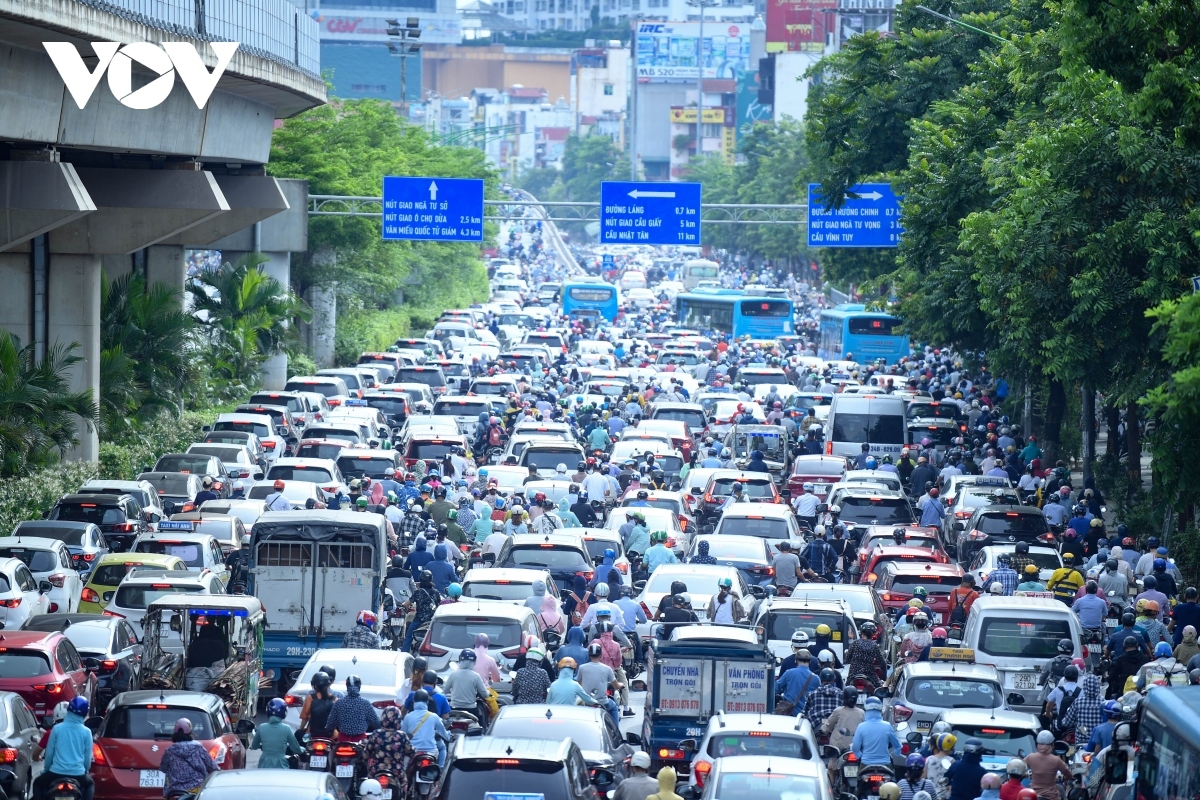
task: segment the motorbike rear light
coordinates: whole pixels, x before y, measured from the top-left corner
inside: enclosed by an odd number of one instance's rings
[[[845,756],[846,763],[857,763],[858,759],[856,755],[852,752],[848,752]]]
[[[694,772],[698,786],[703,786],[705,780],[711,771],[712,767],[712,763],[704,760],[698,760],[694,768]]]
[[[910,719],[913,713],[912,709],[901,704],[896,704],[892,710],[894,721],[901,722],[905,722]]]
[[[1082,658],[1087,659],[1089,656],[1089,649],[1087,645],[1083,643],[1082,648]]]
[[[421,754],[417,756],[416,768],[421,769],[434,765],[436,761],[433,757],[427,754]]]
[[[310,748],[312,752],[322,754],[327,752],[329,747],[329,743],[321,740],[311,741]]]
[[[19,754],[17,750],[13,748],[4,748],[0,750],[0,763],[4,763],[7,764],[16,762],[18,758]]]
[[[678,749],[664,748],[660,748],[658,751],[658,757],[662,759],[671,759],[675,760],[684,759],[686,756],[686,752]]]
[[[339,757],[354,757],[358,755],[358,750],[356,747],[349,745],[340,745],[334,750],[334,754]]]
[[[106,765],[107,761],[105,756],[99,744],[94,742],[92,750],[93,764]]]
[[[884,782],[886,776],[882,774],[869,774],[866,778],[867,783],[874,787]]]
[[[390,781],[390,777],[385,774],[381,774],[376,776],[376,780],[380,783],[381,787],[385,789],[388,788]]]
[[[59,607],[57,603],[49,603],[48,613],[56,613]]]

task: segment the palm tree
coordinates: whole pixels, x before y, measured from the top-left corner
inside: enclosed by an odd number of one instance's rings
[[[96,426],[98,410],[90,390],[70,391],[67,370],[83,359],[75,354],[78,343],[51,346],[40,361],[36,360],[34,344],[21,348],[17,339],[8,332],[0,331],[0,477],[15,477],[56,461],[63,452],[78,444],[79,419],[91,430]]]
[[[203,314],[203,324],[209,332],[210,344],[215,347],[214,368],[230,380],[239,380],[248,385],[256,383],[263,361],[299,345],[296,328],[289,323],[294,319],[311,321],[312,311],[284,285],[264,272],[262,265],[267,259],[257,254],[248,254],[233,264],[226,263],[219,270],[202,273],[189,281],[188,290],[193,294],[195,310]]]
[[[115,432],[136,419],[144,419],[166,408],[178,408],[191,371],[191,356],[194,350],[195,318],[184,310],[181,292],[163,284],[147,285],[142,274],[132,273],[102,285],[101,336],[101,427],[105,433]]]

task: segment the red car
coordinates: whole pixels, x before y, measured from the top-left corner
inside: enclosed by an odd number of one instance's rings
[[[0,691],[10,691],[21,695],[40,720],[50,714],[58,703],[81,696],[93,702],[97,678],[86,670],[74,644],[59,632],[25,631],[4,631],[0,636]]]
[[[864,570],[860,576],[860,583],[873,584],[878,577],[881,566],[886,563],[895,561],[911,563],[947,563],[948,559],[945,554],[926,548],[890,545],[875,547],[867,556]]]
[[[825,502],[833,485],[841,480],[847,468],[846,458],[839,456],[813,455],[800,455],[794,460],[791,473],[787,479],[787,487],[793,498],[798,494],[805,483],[811,483],[813,492],[821,502]]]
[[[928,592],[924,604],[929,608],[931,625],[939,624],[948,619],[950,610],[949,593],[960,584],[964,571],[959,565],[928,563],[920,564],[892,561],[881,564],[874,587],[883,605],[892,613],[905,606],[914,597],[913,590],[920,585]]]
[[[858,562],[860,574],[865,574],[865,568],[868,557],[875,548],[880,547],[895,546],[894,533],[898,526],[878,525],[867,527],[866,532],[859,541]],[[938,537],[937,529],[917,526],[899,526],[906,533],[905,546],[932,550],[942,555],[942,562],[950,561]]]
[[[95,798],[159,800],[163,797],[164,775],[159,769],[163,753],[170,745],[176,720],[184,716],[192,722],[194,739],[203,745],[221,768],[227,770],[245,768],[246,751],[239,734],[247,735],[253,726],[244,719],[234,731],[220,698],[212,694],[171,690],[149,690],[122,693],[115,698],[107,715],[98,728],[93,750],[92,776],[95,782]]]

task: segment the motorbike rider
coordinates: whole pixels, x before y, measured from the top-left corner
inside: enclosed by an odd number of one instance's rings
[[[335,741],[359,742],[371,731],[378,727],[379,719],[377,711],[371,702],[360,695],[362,682],[358,675],[349,675],[345,682],[346,696],[335,702],[329,716],[328,726],[335,731]]]
[[[444,765],[446,750],[446,741],[450,738],[441,718],[429,709],[430,696],[428,692],[421,688],[412,694],[412,708],[403,718],[400,728],[409,738],[413,754],[424,753],[437,756],[439,766]]]
[[[964,744],[961,758],[945,770],[944,777],[949,786],[948,800],[976,800],[984,775],[989,772],[981,763],[984,749],[983,742],[972,736]]]
[[[644,555],[644,562],[648,570],[652,575],[656,568],[664,564],[678,564],[678,559],[666,543],[669,535],[664,531],[660,530],[652,533],[650,538],[651,545]]]
[[[304,754],[305,750],[296,739],[291,727],[284,723],[287,713],[287,703],[281,698],[273,698],[267,703],[267,723],[256,728],[249,749],[254,750],[262,750],[258,765],[259,769],[286,769],[290,768],[287,758],[289,752],[298,755]],[[334,707],[345,701],[339,699]]]
[[[1015,546],[1015,550],[1012,554],[1008,554],[1009,562],[1010,567],[1022,577],[1026,574],[1028,566],[1037,566],[1029,554],[1029,544],[1026,542],[1018,542]]]
[[[402,648],[405,652],[410,650],[416,632],[426,627],[431,620],[440,602],[440,597],[433,584],[433,573],[428,570],[421,570],[418,587],[414,592],[409,605],[415,609],[414,617],[407,630]]]
[[[1058,778],[1068,781],[1072,780],[1071,768],[1058,755],[1053,754],[1054,736],[1048,729],[1038,733],[1036,740],[1037,751],[1026,756],[1025,761],[1030,771],[1030,788],[1036,792],[1039,800],[1060,800],[1060,793],[1058,787]]]
[[[35,780],[34,793],[36,798],[45,798],[54,782],[62,778],[71,778],[78,783],[82,792],[82,800],[92,800],[94,792],[94,782],[89,773],[92,764],[93,746],[91,731],[83,725],[89,710],[89,704],[86,698],[77,696],[68,702],[67,714],[62,722],[51,729],[44,752],[45,763],[42,774]]]
[[[819,524],[814,530],[814,537],[802,551],[800,557],[808,561],[809,569],[817,576],[817,580],[823,582],[832,582],[837,561],[837,554],[825,539],[826,527]]]
[[[320,669],[315,672],[310,680],[311,690],[305,700],[300,712],[301,723],[297,732],[301,735],[307,733],[314,738],[332,738],[333,730],[328,724],[329,713],[338,698],[330,689],[333,680],[329,674]]]
[[[873,684],[877,684],[887,675],[887,664],[879,645],[875,640],[879,632],[878,626],[873,622],[864,622],[859,629],[860,636],[851,642],[844,652],[844,660],[847,665],[847,675],[850,680],[861,675],[871,679]]]
[[[918,753],[912,753],[907,756],[905,764],[905,775],[898,783],[901,798],[909,800],[918,792],[926,792],[932,797],[936,792],[936,786],[932,781],[924,777],[926,759]]]
[[[820,728],[821,733],[829,737],[829,744],[844,752],[851,747],[856,730],[864,718],[864,711],[857,703],[859,692],[852,686],[847,686],[841,692],[841,706],[826,717]]]
[[[900,656],[907,663],[914,663],[919,657],[924,648],[932,645],[932,635],[928,628],[929,618],[925,612],[919,611],[913,616],[913,623],[914,629],[905,634],[900,647]]]
[[[379,650],[381,644],[380,637],[374,631],[378,621],[378,617],[373,611],[363,610],[358,613],[355,626],[343,636],[341,647],[345,649],[364,649]]]
[[[1006,773],[1007,779],[1001,786],[999,792],[999,800],[1018,800],[1019,792],[1025,788],[1023,781],[1029,770],[1022,758],[1011,758],[1006,765]]]
[[[577,661],[571,657],[563,657],[558,662],[559,675],[551,684],[547,692],[546,703],[550,705],[576,705],[577,700],[588,706],[597,706],[601,705],[575,680]]]
[[[716,624],[727,625],[735,625],[740,622],[744,614],[740,601],[740,596],[734,591],[731,578],[723,577],[718,580],[718,593],[712,596],[707,611],[707,618]]]
[[[482,724],[487,719],[487,705],[490,698],[487,685],[482,677],[475,670],[478,654],[473,650],[464,648],[460,651],[458,659],[458,669],[452,672],[443,682],[443,688],[449,700],[452,710],[464,711],[476,716]]]
[[[626,553],[636,552],[645,557],[651,546],[651,535],[646,524],[644,513],[639,511],[633,511],[627,515],[632,520],[633,524],[628,535],[624,540]]]
[[[930,753],[926,760],[925,773],[927,778],[932,781],[937,789],[934,797],[940,800],[946,800],[949,796],[949,786],[944,774],[955,761],[954,748],[957,742],[957,738],[954,734],[947,732],[934,733],[930,738]]]
[[[804,714],[814,730],[820,729],[826,718],[835,712],[841,704],[843,692],[837,681],[839,676],[832,668],[824,668],[819,672],[820,684],[816,689],[809,692],[806,698]]]
[[[864,704],[864,718],[855,731],[852,743],[852,749],[862,766],[886,766],[890,769],[892,762],[892,754],[901,752],[901,744],[890,723],[883,721],[881,717],[882,703],[877,697],[872,696],[867,698]]]
[[[203,744],[194,740],[192,721],[185,717],[176,720],[172,735],[172,743],[163,754],[159,769],[165,775],[164,796],[168,798],[189,793],[199,789],[209,774],[218,770],[219,766]]]

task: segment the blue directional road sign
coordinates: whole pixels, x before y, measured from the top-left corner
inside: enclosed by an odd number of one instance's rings
[[[897,247],[903,231],[897,197],[888,183],[859,184],[850,189],[843,205],[836,209],[831,208],[820,194],[820,184],[810,183],[808,190],[808,247],[853,248],[878,247]]]
[[[483,241],[484,180],[476,179],[386,176],[383,181],[383,240]]]
[[[699,245],[701,241],[701,183],[631,182],[601,182],[600,240],[601,244],[632,244]]]
[[[602,254],[602,269],[610,271],[615,269],[615,262],[613,254]]]

